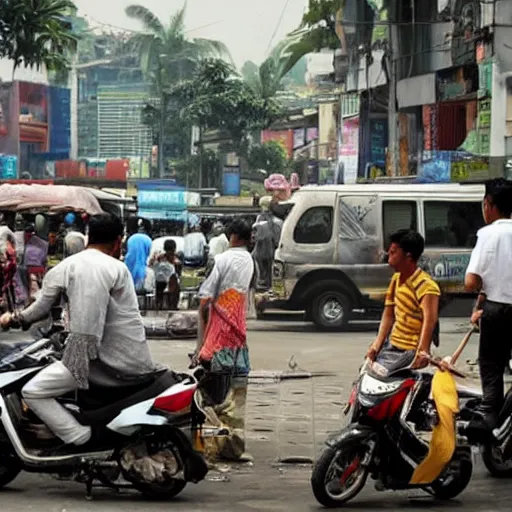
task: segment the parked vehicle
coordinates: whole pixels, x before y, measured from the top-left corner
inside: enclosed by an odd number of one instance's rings
[[[313,493],[318,502],[326,507],[338,507],[356,497],[363,488],[369,475],[377,481],[376,488],[381,491],[419,488],[439,499],[451,499],[460,494],[466,487],[471,479],[473,466],[470,445],[462,438],[458,438],[454,454],[437,479],[425,485],[413,485],[409,483],[415,469],[428,453],[429,444],[426,438],[436,424],[438,419],[435,403],[429,398],[433,374],[405,369],[384,377],[377,375],[369,366],[364,365],[352,391],[345,413],[349,425],[326,440],[326,448],[315,464],[311,480]],[[472,393],[458,393],[465,398],[472,397]],[[454,367],[449,367],[453,373],[458,373]]]
[[[85,483],[89,497],[95,482],[113,489],[133,488],[150,497],[171,498],[180,493],[188,482],[198,483],[207,475],[208,467],[201,452],[203,415],[197,403],[196,388],[202,371],[199,367],[190,374],[179,374],[163,369],[137,382],[128,384],[103,375],[100,380],[90,377],[90,389],[58,400],[83,424],[105,428],[108,438],[105,443],[108,448],[98,452],[64,454],[54,451],[62,443],[23,405],[21,391],[24,384],[50,363],[61,358],[63,336],[57,332],[40,340],[13,347],[3,346],[4,355],[0,362],[0,488],[7,485],[22,471],[53,474],[58,478]]]
[[[483,185],[448,184],[444,185],[405,185],[383,184],[379,185],[344,185],[305,187],[296,192],[290,200],[291,209],[283,225],[279,246],[275,256],[273,287],[274,300],[266,306],[306,312],[306,318],[313,321],[319,329],[341,329],[350,321],[354,311],[365,311],[382,308],[386,290],[392,274],[386,255],[390,235],[401,228],[416,229],[426,238],[426,249],[420,266],[433,275],[440,286],[445,298],[463,293],[463,279],[476,238],[476,233],[484,224],[481,207],[484,190]]]

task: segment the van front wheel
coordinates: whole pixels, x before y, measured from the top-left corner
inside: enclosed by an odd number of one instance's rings
[[[350,301],[346,295],[342,291],[336,290],[329,290],[319,294],[313,301],[312,308],[312,320],[317,327],[322,330],[340,330],[348,324],[352,313],[352,309]]]

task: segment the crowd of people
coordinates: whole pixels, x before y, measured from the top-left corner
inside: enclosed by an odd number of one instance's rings
[[[84,233],[86,219],[73,213],[68,213],[64,217],[40,215],[17,215],[7,212],[0,215],[0,311],[13,311],[16,307],[25,306],[31,303],[41,286],[43,278],[47,271],[59,261],[84,249],[86,245],[86,238]]]
[[[89,445],[96,450],[102,434],[80,424],[57,403],[56,397],[75,389],[87,389],[90,367],[98,371],[132,376],[154,371],[137,302],[137,293],[153,285],[156,291],[169,290],[172,300],[176,300],[174,293],[179,287],[178,275],[182,266],[175,241],[167,240],[161,253],[151,253],[152,239],[143,229],[126,240],[126,253],[121,263],[124,227],[120,219],[108,213],[90,217],[86,236],[82,233],[70,230],[62,234],[65,251],[64,260],[45,273],[40,292],[35,294],[24,304],[8,304],[0,318],[2,328],[31,325],[47,316],[57,301],[62,302],[68,335],[62,360],[49,366],[23,388],[23,396],[26,403],[64,443],[63,454],[78,451]],[[239,218],[225,228],[217,226],[212,240],[218,238],[213,245],[214,263],[200,289],[199,330],[197,348],[191,359],[191,365],[200,365],[207,370],[207,376],[200,384],[204,405],[209,411],[209,417],[221,428],[229,427],[231,435],[223,435],[215,456],[239,459],[244,451],[243,424],[247,379],[250,368],[246,339],[246,321],[248,297],[255,273],[253,259],[248,249],[252,235],[252,225]],[[16,235],[5,225],[2,231],[2,266],[5,289],[12,288],[20,268],[16,254]],[[38,242],[34,247],[47,249],[29,254],[30,263],[45,266],[49,247]],[[26,232],[38,237],[27,227]],[[28,239],[23,255],[27,254]],[[13,296],[10,289],[6,295]]]

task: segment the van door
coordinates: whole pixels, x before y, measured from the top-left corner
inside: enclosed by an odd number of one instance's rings
[[[380,295],[384,295],[390,280],[391,274],[385,258],[382,241],[381,202],[378,195],[374,194],[340,195],[338,197],[338,234],[336,258],[341,268],[357,287],[364,298],[372,300],[379,300]]]
[[[436,280],[444,293],[464,293],[464,278],[472,250],[476,243],[478,230],[485,225],[480,201],[469,200],[462,197],[455,199],[449,198],[445,199],[427,200],[422,201],[423,211],[425,244],[424,267]]]

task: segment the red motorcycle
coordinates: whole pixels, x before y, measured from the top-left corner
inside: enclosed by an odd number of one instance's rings
[[[420,485],[411,485],[410,481],[415,469],[427,455],[429,448],[428,434],[438,422],[437,410],[431,395],[432,373],[412,370],[408,368],[383,376],[372,369],[373,365],[368,362],[363,367],[353,389],[345,413],[349,425],[326,440],[326,448],[315,464],[311,481],[313,493],[318,502],[326,507],[338,507],[357,496],[364,486],[369,476],[375,480],[377,491],[419,488],[439,499],[451,499],[460,494],[466,487],[471,479],[473,467],[471,449],[468,443],[462,438],[457,438],[454,456],[435,481]],[[442,368],[460,376],[453,365],[443,364]],[[430,359],[430,364],[441,367],[441,361]]]

